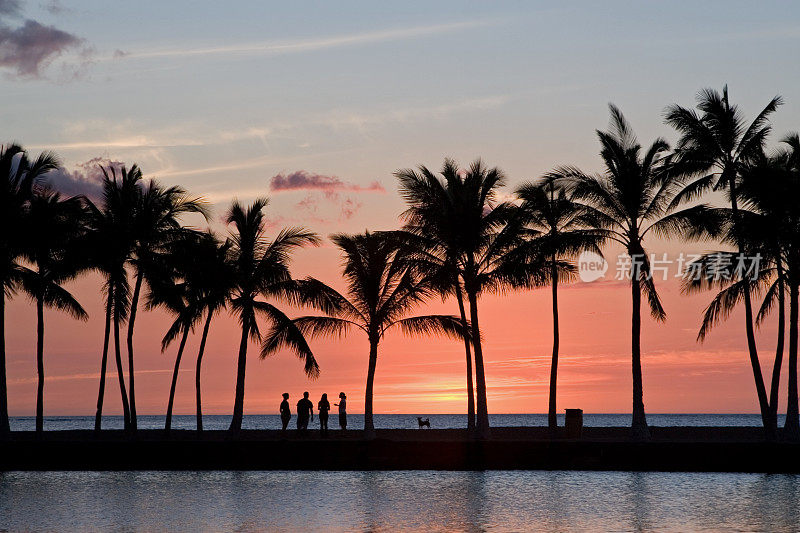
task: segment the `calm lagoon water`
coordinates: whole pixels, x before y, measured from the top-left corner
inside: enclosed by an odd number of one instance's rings
[[[648,414],[648,423],[653,426],[761,426],[761,419],[759,414]],[[416,415],[430,418],[432,428],[445,429],[466,427],[466,415],[388,414],[376,414],[375,425],[378,429],[417,429]],[[492,414],[490,418],[490,425],[498,427],[547,426],[547,414]],[[45,417],[44,430],[94,429],[94,416],[63,416],[59,417]],[[623,427],[631,424],[631,414],[584,414],[584,425],[599,427]],[[281,423],[278,415],[245,415],[242,426],[246,429],[281,429]],[[230,423],[230,415],[205,415],[204,429],[226,430]],[[164,427],[164,416],[142,415],[137,417],[139,429],[156,429]],[[174,417],[172,427],[176,429],[196,429],[195,415],[179,415]],[[35,430],[35,417],[12,417],[11,422],[12,430]],[[105,416],[103,420],[103,429],[123,429],[123,420],[121,416]],[[348,419],[350,429],[363,429],[363,414],[349,414]],[[335,414],[331,421],[331,428],[338,427]],[[559,417],[559,424],[564,425],[563,413]],[[311,428],[316,425],[316,419]]]
[[[589,472],[401,472],[15,472],[0,474],[0,530],[19,531],[514,531],[797,531],[800,526],[800,477],[785,475]]]
[[[504,471],[478,472],[432,472],[424,471],[378,472],[18,472],[0,473],[0,531],[450,531],[800,531],[800,476],[750,474]],[[651,426],[760,426],[759,415],[647,415]],[[546,426],[546,415],[491,415],[493,426]],[[92,429],[93,417],[47,417],[46,430]],[[416,428],[416,415],[376,415],[377,428]],[[624,426],[630,424],[630,415],[587,414],[586,426]],[[279,417],[272,415],[246,415],[243,426],[254,429],[278,429]],[[464,415],[430,415],[433,428],[464,428]],[[231,417],[214,415],[203,418],[208,429],[226,429]],[[162,416],[140,416],[141,428],[163,428]],[[17,417],[12,420],[13,430],[34,429],[32,417]],[[173,427],[194,429],[194,416],[178,416]],[[121,417],[106,417],[104,428],[122,428]],[[363,426],[361,415],[350,415],[350,428]]]

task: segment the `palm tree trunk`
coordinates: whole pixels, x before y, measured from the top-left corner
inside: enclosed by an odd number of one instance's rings
[[[4,289],[0,295],[0,435],[7,435],[10,431],[10,426],[8,412],[7,389],[6,361],[5,338],[4,330],[5,320],[5,293]],[[5,288],[1,283],[0,290]]]
[[[44,309],[43,296],[39,294],[36,301],[37,315],[37,393],[36,420],[36,432],[39,433],[43,432],[43,402],[44,380],[43,348],[44,336]]]
[[[548,421],[548,426],[552,432],[558,428],[557,417],[557,405],[556,401],[557,381],[557,373],[560,337],[559,332],[558,301],[557,292],[558,273],[555,258],[553,258],[551,265],[552,293],[553,335],[553,345],[550,376],[549,398]]]
[[[95,422],[95,431],[101,431],[101,426],[103,405],[104,401],[105,383],[107,368],[107,363],[109,344],[111,316],[112,312],[113,290],[109,288],[105,318],[104,339],[103,350],[101,362],[100,380],[96,413]]]
[[[785,294],[784,275],[782,266],[779,260],[777,268],[778,272],[778,325],[776,347],[776,353],[773,366],[769,401],[772,420],[776,428],[777,426],[777,416],[779,397],[779,387],[785,339]]]
[[[745,314],[747,342],[751,365],[754,377],[756,383],[757,395],[762,418],[762,424],[769,435],[773,435],[775,427],[772,424],[772,420],[769,402],[767,397],[765,385],[758,356],[753,323],[753,314],[751,296],[748,288],[744,293]]]
[[[632,438],[638,440],[646,440],[650,437],[646,419],[643,401],[643,382],[641,360],[641,294],[639,273],[635,266],[631,282],[632,308],[632,325],[631,330],[633,395],[632,418]],[[636,261],[635,255],[631,257]]]
[[[373,419],[373,394],[374,380],[376,368],[378,344],[378,340],[371,335],[369,342],[370,342],[370,348],[368,370],[365,394],[365,407],[364,422],[365,438],[373,438],[375,434]]]
[[[791,441],[796,441],[800,440],[800,420],[798,412],[798,378],[797,374],[798,338],[798,292],[800,288],[796,279],[790,280],[790,302],[789,359],[788,364],[789,368],[788,385],[788,396],[786,420],[784,427],[784,438]]]
[[[196,389],[196,421],[198,431],[203,431],[203,424],[201,400],[201,365],[207,338],[211,322],[214,313],[209,309],[207,318],[204,326],[197,358],[195,383]]]
[[[128,391],[130,410],[130,422],[132,431],[137,431],[137,419],[135,399],[134,366],[134,349],[133,345],[134,327],[143,279],[143,275],[140,270],[137,275],[135,286],[131,302],[130,314],[128,323],[127,336],[128,365],[129,379],[129,387]]]
[[[771,412],[757,350],[753,321],[753,313],[750,289],[744,290],[745,326],[749,356],[756,386],[759,405],[763,424],[768,438],[773,438],[776,430],[772,422]],[[740,223],[739,216],[735,176],[729,180],[732,213],[734,220],[734,230],[738,233],[736,229]],[[746,258],[744,244],[737,234],[738,248],[740,257]]]
[[[120,319],[118,307],[115,302],[114,311],[114,337],[115,359],[120,389],[123,410],[124,428],[126,431],[130,430],[130,413],[124,376],[122,366],[119,332]]]
[[[228,430],[232,432],[240,432],[243,418],[243,410],[245,379],[247,346],[249,331],[249,322],[245,321],[243,326],[237,365],[237,378],[235,394],[235,398],[232,421]]]
[[[490,437],[490,428],[489,424],[485,375],[483,356],[478,317],[477,300],[477,294],[473,291],[467,292],[470,311],[470,315],[473,343],[475,355],[476,385],[476,405],[477,417],[476,436],[480,439],[486,439]]]
[[[475,430],[475,406],[472,371],[472,357],[470,343],[470,339],[465,337],[464,340],[466,359],[466,370],[467,406],[468,416],[467,427],[470,432]],[[461,287],[458,281],[455,287],[456,291],[456,297],[459,309],[462,326],[465,332],[469,326],[466,316]]]
[[[170,431],[171,429],[172,416],[176,386],[180,364],[190,328],[186,327],[184,330],[179,347],[176,358],[172,378],[165,423],[165,431]]]

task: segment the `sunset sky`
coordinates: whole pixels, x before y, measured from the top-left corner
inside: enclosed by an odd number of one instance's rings
[[[397,228],[403,207],[392,172],[421,164],[437,169],[448,155],[466,165],[478,156],[508,173],[506,192],[560,164],[573,164],[589,171],[600,169],[595,130],[607,127],[609,101],[620,106],[645,144],[662,135],[673,143],[677,135],[661,122],[664,107],[674,102],[690,107],[699,88],[730,86],[731,97],[750,118],[777,93],[787,100],[774,117],[773,146],[786,132],[800,130],[800,79],[795,56],[800,47],[800,5],[796,2],[572,2],[566,5],[537,2],[337,2],[333,3],[149,1],[127,2],[0,0],[0,142],[18,141],[33,153],[53,148],[65,164],[55,181],[68,193],[97,192],[97,161],[139,163],[145,175],[205,197],[213,209],[215,230],[226,231],[218,220],[233,197],[245,202],[266,194],[272,199],[267,211],[272,232],[285,225],[303,225],[321,234]],[[645,406],[649,412],[758,412],[744,339],[743,318],[737,312],[702,345],[694,341],[709,294],[683,297],[672,268],[667,282],[658,281],[669,317],[664,325],[645,318],[642,338]],[[561,350],[558,408],[579,407],[588,412],[630,412],[630,290],[614,277],[617,250],[608,249],[609,269],[604,280],[564,287],[561,292]],[[490,413],[546,412],[551,336],[550,292],[543,290],[485,297],[481,302]],[[393,334],[381,345],[375,385],[375,408],[378,413],[452,413],[465,411],[463,344],[440,338],[408,339]],[[94,414],[102,344],[103,310],[99,276],[89,275],[69,285],[92,317],[84,324],[53,312],[47,312],[45,414]],[[362,412],[368,345],[355,331],[346,341],[322,340],[311,343],[323,374],[309,383],[297,358],[284,352],[262,362],[250,347],[245,413],[276,413],[282,392],[348,393],[351,412]],[[35,405],[35,310],[20,294],[6,309],[10,413],[31,416]],[[137,319],[137,409],[142,415],[165,412],[175,347],[162,354],[159,345],[169,318],[154,311]],[[239,335],[235,320],[223,314],[213,324],[204,363],[204,406],[207,413],[228,413],[232,409]],[[312,275],[341,288],[338,251],[327,240],[322,247],[301,251],[292,265],[295,276]],[[194,411],[194,364],[199,338],[190,338],[175,400],[178,414]],[[714,245],[650,241],[651,251],[673,256],[712,249]],[[759,335],[762,363],[768,377],[774,354],[774,322],[767,322]],[[114,378],[105,393],[108,414],[122,411]],[[454,314],[455,303],[434,301],[429,309]]]

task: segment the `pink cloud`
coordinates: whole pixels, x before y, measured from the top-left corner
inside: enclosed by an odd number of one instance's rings
[[[303,170],[298,170],[287,174],[282,172],[270,178],[270,190],[274,192],[307,190],[321,191],[328,195],[333,195],[341,191],[385,193],[385,189],[379,182],[375,181],[366,186],[345,182],[336,176],[313,173]]]

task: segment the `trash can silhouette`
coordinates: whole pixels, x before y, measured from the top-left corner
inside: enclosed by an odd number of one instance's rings
[[[581,438],[583,422],[583,413],[582,409],[566,409],[565,422],[566,437],[576,439]]]

